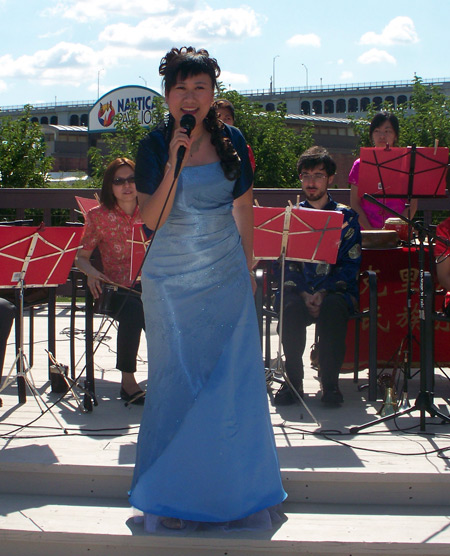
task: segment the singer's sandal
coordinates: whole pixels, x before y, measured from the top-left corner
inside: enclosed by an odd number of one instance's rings
[[[186,528],[187,524],[184,520],[177,518],[172,518],[169,517],[161,519],[161,525],[167,529],[174,530],[181,530]]]

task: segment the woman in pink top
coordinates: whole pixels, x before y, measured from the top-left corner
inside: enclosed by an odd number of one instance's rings
[[[117,345],[117,361],[116,366],[122,373],[120,397],[127,402],[142,405],[146,396],[137,383],[134,374],[136,370],[136,359],[139,347],[141,332],[144,328],[144,318],[142,302],[139,293],[130,293],[128,289],[133,285],[134,277],[130,275],[131,261],[131,246],[132,232],[134,224],[142,224],[137,203],[137,194],[135,184],[135,163],[126,158],[118,158],[111,162],[105,171],[100,198],[101,204],[87,212],[82,241],[82,247],[79,251],[76,260],[77,267],[86,274],[88,286],[94,298],[99,298],[104,283],[111,283],[122,287],[113,293],[111,306],[112,316],[118,322]],[[99,248],[103,270],[101,272],[91,264],[90,259],[95,248]]]
[[[350,204],[352,209],[356,211],[359,215],[359,222],[362,229],[367,230],[382,229],[387,218],[392,217],[392,213],[388,212],[377,205],[371,203],[360,196],[358,189],[360,159],[357,159],[353,165],[349,175],[349,182],[351,186]],[[387,112],[378,112],[371,121],[369,132],[369,136],[374,146],[384,148],[388,144],[391,148],[397,143],[399,135],[399,123],[397,118],[394,114]],[[379,198],[380,202],[406,217],[413,218],[417,208],[417,199],[412,199],[409,207],[406,206],[406,199],[398,198]]]

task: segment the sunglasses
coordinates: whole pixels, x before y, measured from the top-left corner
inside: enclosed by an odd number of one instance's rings
[[[113,184],[116,185],[121,186],[128,182],[130,184],[135,184],[135,178],[134,176],[130,176],[126,178],[118,177],[113,179]]]

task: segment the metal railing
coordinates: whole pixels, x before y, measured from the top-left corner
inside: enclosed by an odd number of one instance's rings
[[[15,211],[13,217],[8,219],[25,219],[25,209],[37,209],[42,211],[42,220],[46,226],[53,226],[54,214],[62,209],[68,209],[68,221],[78,221],[81,217],[75,196],[93,198],[95,193],[99,193],[99,189],[87,188],[73,188],[17,189],[0,189],[0,213],[5,209]],[[283,207],[288,205],[289,201],[295,205],[297,201],[297,196],[301,194],[301,189],[259,188],[254,188],[254,197],[260,206],[266,206]],[[418,203],[418,209],[424,211],[424,219],[426,226],[432,222],[433,211],[450,211],[450,197],[441,198],[419,198]],[[350,189],[331,189],[330,191],[335,201],[350,205]]]
[[[58,108],[64,109],[69,108],[81,108],[85,107],[90,109],[97,102],[94,100],[89,100],[85,101],[68,101],[40,103],[26,103],[31,105],[33,110],[39,110],[46,111]],[[25,104],[21,105],[5,106],[0,106],[0,112],[12,112],[23,111]]]
[[[302,87],[290,87],[270,89],[242,90],[238,92],[245,96],[272,96],[276,94],[292,93],[294,92],[303,93],[320,92],[324,93],[329,92],[336,92],[380,89],[383,88],[399,88],[412,87],[414,80],[405,80],[401,81],[366,82],[349,84],[336,84]],[[450,78],[435,78],[421,81],[425,85],[439,85],[450,84]]]

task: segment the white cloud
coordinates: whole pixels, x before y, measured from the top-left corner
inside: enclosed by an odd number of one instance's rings
[[[202,11],[179,10],[175,16],[156,15],[140,20],[136,26],[122,23],[107,26],[99,36],[99,40],[103,42],[103,47],[98,48],[85,44],[62,41],[49,48],[15,58],[10,54],[0,56],[0,78],[15,78],[24,79],[46,86],[63,85],[76,87],[97,81],[99,67],[106,72],[124,61],[132,59],[160,59],[172,44],[186,44],[198,47],[209,46],[214,43],[231,41],[259,35],[261,31],[259,22],[260,18],[251,8],[225,9],[214,10],[206,6]],[[89,5],[93,4],[94,11],[101,6],[111,5],[113,9],[119,9],[119,4],[116,0],[92,0]],[[83,1],[71,2],[58,3],[59,8],[75,8],[80,9],[87,3]],[[221,76],[229,83],[246,83],[246,77],[235,74],[233,78]],[[132,0],[132,6],[139,6],[148,13],[147,4],[155,2]],[[129,9],[130,3],[119,3]],[[187,0],[177,0],[178,4],[184,4]],[[165,6],[170,2],[163,2]]]
[[[101,56],[89,47],[81,44],[61,42],[49,49],[37,51],[32,55],[25,55],[15,59],[10,55],[0,56],[0,77],[19,77],[37,80],[44,85],[54,85],[63,82],[67,85],[78,86],[88,78],[92,79],[96,75],[101,63]]]
[[[339,59],[337,62],[338,65],[343,65],[344,61],[343,59]]]
[[[92,93],[92,98],[99,98],[105,94],[106,94],[124,84],[116,85],[118,84],[102,85],[101,81],[99,85],[97,80],[93,81],[86,89]]]
[[[400,16],[391,20],[382,31],[380,34],[372,31],[365,33],[360,39],[360,44],[369,45],[376,45],[385,46],[402,44],[403,45],[417,43],[419,39],[412,19],[406,16]]]
[[[200,46],[208,45],[213,42],[239,39],[258,36],[261,31],[256,13],[252,9],[245,7],[234,9],[224,9],[214,10],[208,7],[203,10],[193,11],[180,11],[176,16],[156,16],[143,20],[135,26],[125,23],[114,24],[107,26],[99,36],[100,40],[110,45],[127,46],[139,49],[167,50],[167,45],[173,43]]]
[[[387,63],[395,65],[396,63],[396,59],[386,51],[374,48],[360,55],[357,62],[364,64],[383,63]]]
[[[46,33],[38,36],[39,39],[51,39],[60,36],[65,35],[69,32],[67,27],[65,28],[57,29],[57,30]]]
[[[0,92],[3,92],[7,90],[7,88],[8,88],[6,83],[2,80],[0,80]]]
[[[349,80],[353,78],[353,73],[350,71],[343,71],[340,76],[340,80],[345,81]]]
[[[223,70],[220,75],[219,80],[223,82],[225,86],[230,84],[233,85],[247,84],[249,81],[248,76],[244,74],[239,74],[227,71],[228,70]]]
[[[155,14],[169,13],[184,5],[187,5],[187,0],[127,0],[126,2],[122,0],[65,0],[56,4],[56,6],[47,9],[43,11],[43,15],[59,16],[64,18],[82,22],[97,20],[104,21],[113,16],[119,16],[125,18],[140,18]]]
[[[296,34],[286,41],[286,44],[291,47],[304,46],[321,47],[321,40],[319,36],[315,34],[311,33],[302,35],[300,34]]]
[[[143,59],[157,59],[158,61],[164,56],[167,51],[167,44],[166,42],[162,48],[153,47],[149,48],[138,48],[137,46],[115,45],[109,45],[98,52],[98,58],[105,67],[114,66],[122,60],[128,60],[140,58]]]

